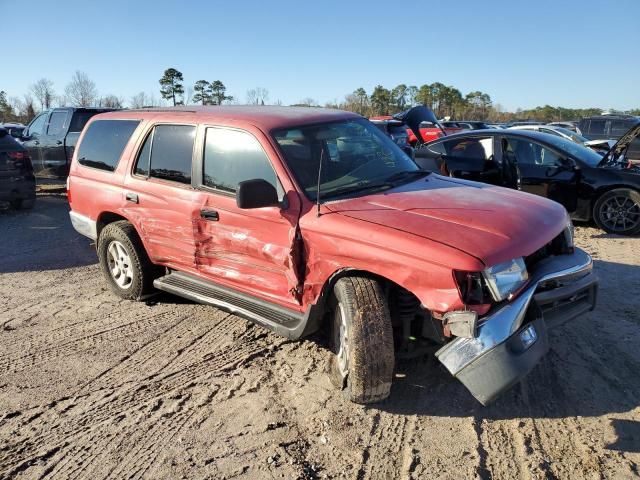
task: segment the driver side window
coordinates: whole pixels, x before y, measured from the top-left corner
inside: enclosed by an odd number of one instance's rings
[[[39,136],[43,134],[44,130],[45,123],[48,115],[48,113],[43,113],[34,120],[29,127],[28,132],[28,136]]]

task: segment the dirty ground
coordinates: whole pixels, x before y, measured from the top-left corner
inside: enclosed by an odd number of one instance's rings
[[[64,198],[53,190],[40,193],[33,213],[0,212],[0,478],[151,478],[155,479],[256,478],[453,478],[563,478],[632,478],[640,476],[640,239],[609,236],[592,227],[577,227],[577,244],[593,254],[601,285],[597,310],[551,333],[551,353],[522,384],[488,407],[482,407],[431,358],[399,363],[390,400],[369,408],[345,402],[323,374],[327,352],[314,341],[289,342],[228,313],[163,294],[147,304],[120,300],[110,293],[101,277],[91,243],[71,230]]]

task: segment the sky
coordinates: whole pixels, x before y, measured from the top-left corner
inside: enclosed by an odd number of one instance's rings
[[[61,94],[76,69],[85,72],[95,82],[100,95],[114,94],[127,100],[141,90],[159,97],[159,79],[166,68],[173,67],[184,73],[185,88],[200,79],[223,81],[229,94],[244,102],[248,88],[267,88],[270,102],[295,103],[309,96],[320,103],[339,101],[360,86],[370,93],[378,83],[390,89],[399,84],[416,85],[439,82],[458,88],[463,94],[480,89],[506,110],[525,109],[546,104],[573,108],[594,107],[623,110],[640,107],[640,64],[637,53],[640,37],[640,0],[536,0],[532,1],[502,0],[407,1],[301,0],[182,1],[112,0],[32,0],[23,4],[12,0],[0,0],[0,38],[12,45],[0,68],[0,88],[10,96],[21,96],[41,77],[52,79],[56,92]],[[7,11],[16,11],[13,17],[4,16]]]

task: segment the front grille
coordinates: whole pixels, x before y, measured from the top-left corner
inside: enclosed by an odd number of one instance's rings
[[[539,249],[524,258],[527,269],[529,272],[536,265],[543,260],[551,256],[569,253],[569,249],[567,244],[565,235],[563,231],[551,241]]]

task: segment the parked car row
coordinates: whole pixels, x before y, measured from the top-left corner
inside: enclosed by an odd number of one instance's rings
[[[425,346],[437,344],[436,358],[485,405],[523,378],[548,351],[547,330],[595,308],[597,281],[589,255],[574,246],[571,221],[563,206],[544,197],[424,171],[386,133],[354,113],[311,108],[224,106],[111,112],[94,116],[83,129],[67,180],[71,222],[77,231],[96,241],[100,267],[111,290],[124,299],[141,300],[158,289],[228,310],[294,340],[323,329],[331,340],[330,378],[349,400],[362,403],[378,402],[390,394],[396,353],[426,352]],[[402,119],[420,139],[423,121],[438,123],[429,110],[410,110]],[[438,139],[432,146],[471,134],[479,147],[501,151],[488,129]],[[513,137],[544,134],[512,131]],[[506,159],[507,151],[493,158]]]

